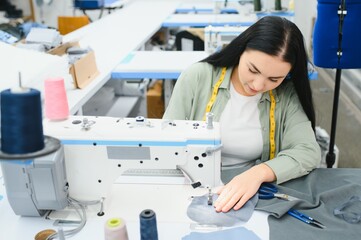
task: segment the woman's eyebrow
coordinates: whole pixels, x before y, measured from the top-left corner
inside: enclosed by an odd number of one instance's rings
[[[261,72],[253,63],[249,62],[249,63],[254,69],[256,71],[261,74]],[[284,77],[286,76],[276,76],[272,77],[267,77],[270,79],[271,79],[286,78]]]
[[[260,71],[253,63],[249,62],[249,63],[258,73],[262,73]]]

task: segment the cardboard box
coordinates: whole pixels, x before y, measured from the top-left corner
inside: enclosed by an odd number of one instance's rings
[[[93,51],[86,53],[81,59],[80,59],[71,65],[69,69],[69,73],[72,75],[74,82],[75,87],[81,89],[87,86],[99,73],[98,69],[97,68],[95,59],[95,55]],[[48,51],[48,53],[55,55],[61,56],[65,54],[66,54],[68,48],[75,46],[79,46],[79,42],[68,42]]]
[[[88,17],[84,15],[82,16],[58,16],[58,29],[61,35],[65,35],[78,29],[90,23],[89,17]]]
[[[163,90],[163,86],[162,81],[158,80],[152,87],[148,89],[147,94],[147,117],[150,118],[162,118],[165,110],[164,101]]]

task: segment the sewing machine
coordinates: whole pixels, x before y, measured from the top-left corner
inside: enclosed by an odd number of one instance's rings
[[[190,184],[194,187],[212,187],[220,185],[221,152],[219,124],[212,122],[212,115],[208,117],[207,122],[199,121],[175,121],[156,119],[145,119],[144,117],[130,118],[96,117],[71,116],[65,121],[54,121],[44,120],[45,149],[37,153],[24,156],[12,156],[3,154],[2,159],[13,159],[1,162],[9,202],[17,215],[30,216],[43,216],[47,210],[60,210],[66,207],[68,196],[80,200],[99,200],[106,197],[113,183],[122,175],[141,177],[147,176],[154,177],[177,177],[183,179],[181,184]]]
[[[221,27],[209,26],[204,29],[204,47],[205,51],[209,54],[213,54],[213,53],[221,50],[224,46],[228,44],[241,33],[247,29],[248,27],[244,26],[236,27],[229,27],[231,26]]]
[[[206,122],[198,121],[173,121],[157,119],[145,119],[144,117],[130,118],[96,117],[71,116],[66,121],[44,121],[44,134],[60,139],[64,148],[66,172],[69,185],[69,196],[81,200],[98,200],[106,197],[111,186],[121,175],[156,176],[185,176],[185,184],[191,184],[195,187],[213,187],[221,184],[220,175],[221,162],[219,125],[210,119]]]

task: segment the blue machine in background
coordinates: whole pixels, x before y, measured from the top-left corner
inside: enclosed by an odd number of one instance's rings
[[[99,9],[104,7],[105,0],[75,0],[74,2],[74,6],[75,8],[84,9]]]
[[[100,10],[99,19],[101,18],[104,10],[107,10],[109,14],[113,10],[119,9],[123,7],[122,1],[120,0],[74,0],[74,8],[77,9],[82,10],[83,12],[89,19],[92,23],[92,19],[87,15],[86,11],[89,10]]]

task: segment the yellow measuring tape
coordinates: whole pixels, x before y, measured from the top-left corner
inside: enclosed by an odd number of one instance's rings
[[[222,70],[221,75],[219,79],[214,86],[211,97],[206,107],[206,111],[204,117],[203,116],[203,121],[207,120],[206,119],[206,114],[210,112],[213,105],[216,99],[218,92],[219,87],[223,81],[226,73],[226,67],[223,67]]]
[[[270,117],[269,115],[270,121],[270,130],[269,134],[270,144],[270,159],[273,159],[275,156],[275,126],[276,128],[275,119],[275,111],[276,103],[275,98],[271,89],[269,92],[271,100],[270,113]]]
[[[275,119],[275,112],[276,102],[272,90],[269,91],[269,92],[271,100],[270,113],[269,120],[270,118],[270,130],[269,134],[270,144],[270,159],[273,159],[275,156],[275,126],[276,128]],[[206,114],[211,111],[211,109],[217,97],[219,87],[223,81],[226,73],[226,68],[225,66],[222,70],[221,75],[219,79],[214,86],[211,97],[206,107],[206,111],[204,116],[203,118],[204,122],[206,118]]]

